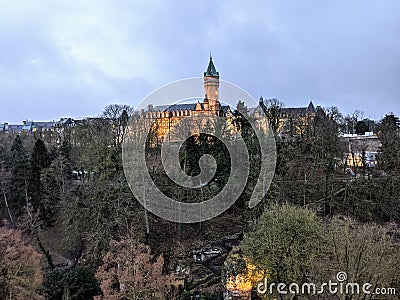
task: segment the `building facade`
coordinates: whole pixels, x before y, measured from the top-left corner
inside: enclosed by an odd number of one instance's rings
[[[206,70],[203,75],[205,96],[202,101],[198,100],[197,103],[180,104],[156,106],[150,105],[145,113],[146,118],[155,119],[155,125],[158,137],[162,140],[174,125],[182,119],[189,116],[214,115],[224,117],[230,117],[232,113],[229,106],[220,105],[219,96],[219,73],[216,69],[211,56]]]

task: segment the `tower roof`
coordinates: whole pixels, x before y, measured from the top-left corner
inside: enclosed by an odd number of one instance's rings
[[[204,72],[204,76],[219,76],[219,71],[218,73],[214,65],[212,60],[212,56],[210,54],[210,59],[206,72]]]
[[[307,112],[310,112],[315,113],[316,111],[316,110],[311,100],[307,108]]]

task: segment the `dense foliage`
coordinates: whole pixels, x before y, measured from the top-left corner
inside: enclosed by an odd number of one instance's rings
[[[178,224],[163,220],[147,212],[134,198],[124,177],[121,152],[129,116],[134,112],[129,106],[109,105],[99,118],[84,119],[74,127],[44,133],[0,134],[0,218],[5,219],[8,227],[0,227],[0,298],[23,297],[58,299],[157,299],[186,299],[201,293],[204,299],[220,299],[222,264],[228,253],[222,252],[213,266],[209,261],[198,263],[193,261],[192,250],[211,247],[210,241],[218,241],[235,233],[246,233],[240,247],[243,254],[275,280],[284,282],[328,279],[339,270],[346,271],[353,280],[366,280],[376,272],[381,275],[372,282],[377,285],[385,283],[398,288],[400,275],[394,266],[399,265],[400,177],[400,130],[395,115],[387,115],[375,128],[381,143],[376,168],[367,165],[363,156],[361,165],[349,166],[343,157],[349,150],[349,143],[339,135],[340,130],[354,124],[353,133],[371,129],[354,116],[343,117],[336,108],[323,109],[318,107],[315,114],[305,116],[283,115],[283,104],[274,98],[262,104],[276,139],[277,161],[274,180],[262,204],[250,211],[247,206],[260,170],[260,146],[248,121],[251,115],[242,101],[233,113],[231,125],[239,129],[249,151],[250,169],[248,184],[236,203],[221,216],[200,224]],[[200,173],[199,158],[204,154],[211,154],[217,162],[216,175],[211,183],[195,191],[175,189],[165,172],[153,166],[160,161],[160,148],[153,140],[148,143],[151,172],[155,183],[166,193],[183,202],[203,201],[221,190],[229,178],[230,158],[220,140],[207,135],[199,135],[186,140],[179,154],[181,167],[189,176]],[[233,243],[228,243],[227,252],[232,251]],[[15,270],[17,263],[22,269]]]

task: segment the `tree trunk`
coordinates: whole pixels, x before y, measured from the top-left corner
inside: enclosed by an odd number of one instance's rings
[[[13,227],[14,227],[14,223],[13,219],[9,206],[6,194],[3,188],[2,192],[3,190],[3,194],[6,207],[8,215],[9,215],[10,221]]]

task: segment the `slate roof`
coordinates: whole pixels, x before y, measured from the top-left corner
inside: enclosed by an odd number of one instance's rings
[[[30,121],[28,122],[27,122],[23,125],[21,130],[24,131],[31,131],[33,127],[33,123],[34,122]]]
[[[153,109],[153,111],[160,112],[172,112],[174,111],[195,110],[197,103],[191,103],[189,104],[179,104],[169,105],[155,106]],[[203,110],[203,103],[200,103],[200,104]]]
[[[309,113],[316,113],[316,110],[311,100],[308,106],[308,107],[289,108],[284,108],[282,109],[282,113],[283,115],[292,116],[301,115],[305,115]]]
[[[51,128],[57,123],[55,122],[51,122],[53,121],[48,122],[44,121],[46,122],[33,122],[34,127],[47,128],[45,129],[49,128]]]
[[[248,108],[248,115],[253,116],[257,114],[259,114],[263,113],[263,110],[259,104],[258,106],[254,107]]]
[[[194,111],[198,103],[200,104],[202,109],[204,109],[204,107],[203,103],[199,102],[197,103],[181,104],[167,105],[155,106],[151,111],[157,112],[161,112],[186,111],[184,110],[190,111]],[[225,114],[230,111],[230,107],[228,105],[224,106],[221,106],[221,109],[220,109],[223,114]]]
[[[9,132],[16,133],[20,133],[22,129],[23,125],[15,124],[10,124],[12,125],[8,125],[8,127],[7,131]]]
[[[196,104],[197,103],[193,103],[189,104],[177,104],[166,106],[163,111],[171,112],[176,111],[193,110],[195,110]]]
[[[204,76],[215,76],[215,77],[219,76],[219,71],[218,73],[213,63],[211,55],[210,54],[210,59],[206,72],[204,72]]]
[[[59,121],[55,122],[56,124],[65,126],[72,125],[78,120],[74,120],[71,118],[61,118]]]
[[[16,124],[0,123],[0,132],[4,132],[2,131],[13,133],[27,132],[31,132],[35,129],[44,130],[50,130],[56,126],[57,125],[65,126],[72,125],[77,121],[70,118],[63,118],[59,120],[61,121],[26,121],[25,120],[23,124]]]
[[[230,108],[227,104],[226,106],[221,106],[221,111],[224,116],[227,112],[230,112]]]

